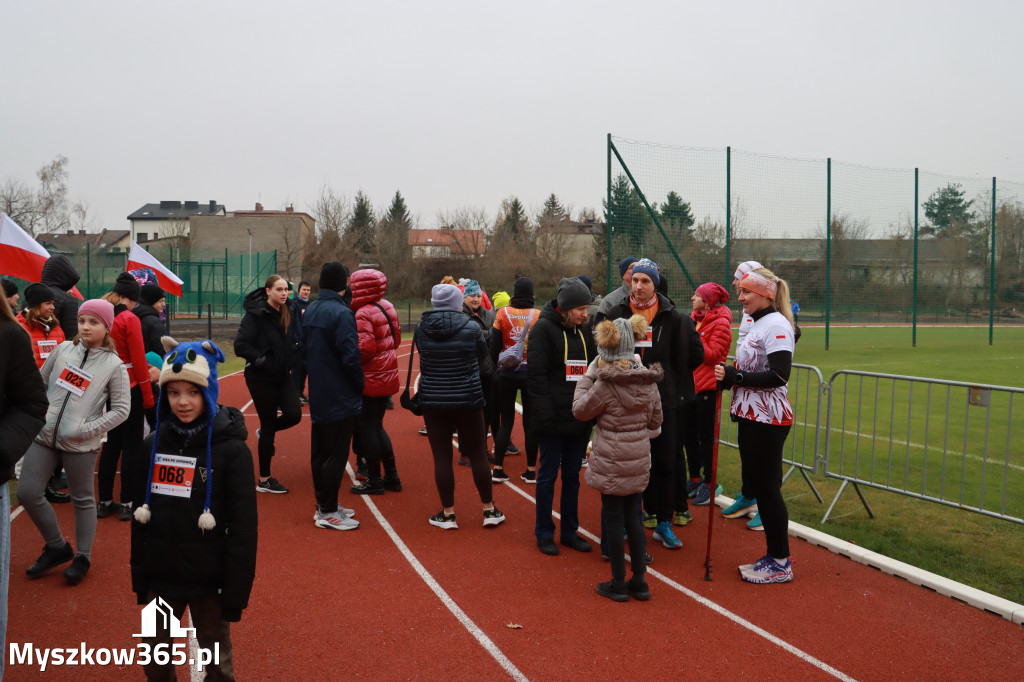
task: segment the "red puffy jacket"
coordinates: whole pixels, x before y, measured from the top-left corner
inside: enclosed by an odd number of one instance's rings
[[[704,362],[693,372],[696,392],[716,390],[716,381],[713,368],[727,359],[732,342],[732,312],[726,305],[718,305],[702,315],[694,311],[691,315],[701,339],[704,349]]]
[[[401,331],[398,316],[392,304],[383,298],[387,285],[387,278],[382,272],[371,269],[354,271],[348,284],[352,295],[351,303],[356,320],[359,348],[365,379],[363,395],[376,397],[389,396],[398,392],[400,386],[399,379],[396,339],[400,340]],[[379,306],[387,312],[387,318]],[[395,330],[392,336],[391,326]]]
[[[45,360],[56,347],[65,340],[64,332],[54,317],[52,324],[52,329],[37,319],[30,327],[25,318],[25,310],[18,313],[16,318],[18,322],[30,336],[33,353],[37,366],[40,370]]]

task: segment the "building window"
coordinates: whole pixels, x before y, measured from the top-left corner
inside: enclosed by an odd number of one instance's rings
[[[148,241],[148,234],[143,232],[139,232],[138,234],[137,232],[137,241],[141,243],[141,242],[145,242]]]

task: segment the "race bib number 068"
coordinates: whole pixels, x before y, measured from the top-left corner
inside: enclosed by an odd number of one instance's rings
[[[157,453],[154,460],[153,478],[151,488],[151,493],[190,498],[191,494],[196,462],[196,458]]]

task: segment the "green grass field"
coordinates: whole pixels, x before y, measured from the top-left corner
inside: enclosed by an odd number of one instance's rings
[[[845,375],[839,375],[833,383],[831,436],[828,445],[831,470],[878,484],[1018,518],[1024,517],[1024,396],[995,392],[988,396],[989,408],[969,403],[968,389]],[[845,491],[827,524],[819,523],[841,483],[820,474],[811,478],[826,501],[819,504],[800,475],[792,475],[784,488],[793,520],[936,573],[1023,604],[1024,590],[1019,568],[1024,558],[1024,525],[867,486],[862,488],[877,518],[870,519],[852,488]],[[911,347],[909,328],[832,328],[829,351],[824,351],[824,328],[805,328],[794,359],[800,364],[819,367],[826,384],[833,372],[841,369],[1007,386],[1021,383],[1024,360],[1024,329],[996,328],[996,342],[989,347],[987,328],[919,328],[917,347]],[[787,458],[810,465],[814,458],[816,399],[816,377],[805,370],[795,373],[790,386],[798,420],[787,442]],[[719,476],[728,494],[735,495],[739,487],[739,464],[735,449],[722,447]],[[818,436],[820,452],[824,455],[826,398],[822,404],[822,431]],[[723,421],[723,441],[735,442],[735,428]]]

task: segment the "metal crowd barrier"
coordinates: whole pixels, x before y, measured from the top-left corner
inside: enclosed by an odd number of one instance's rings
[[[825,524],[846,487],[852,483],[870,517],[874,516],[861,488],[875,488],[966,510],[1017,523],[1024,523],[1024,453],[1014,435],[1024,433],[1024,412],[1013,413],[1014,400],[1024,389],[839,369],[829,378],[825,427],[824,476],[843,481],[821,522]]]

